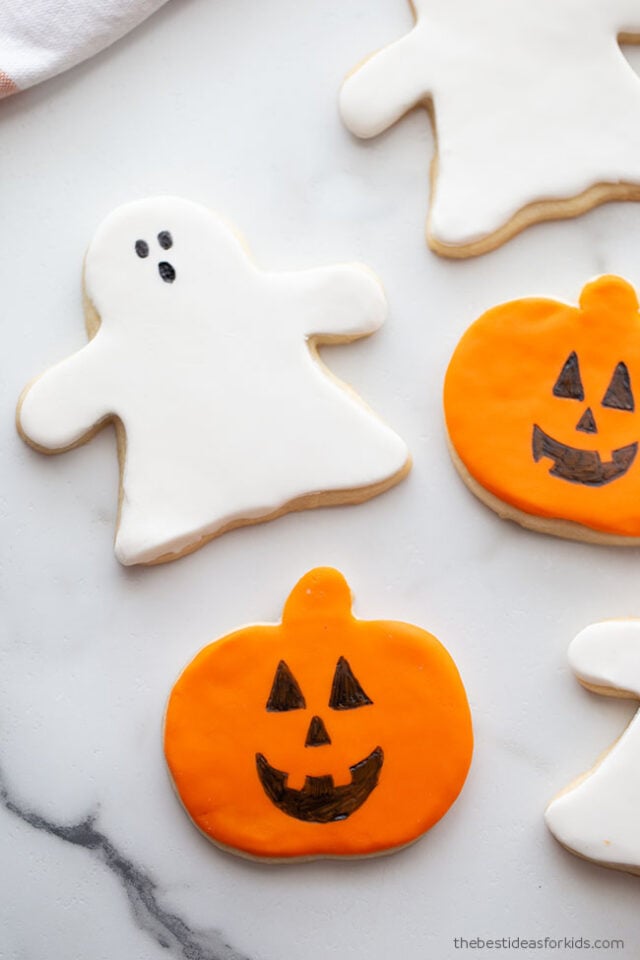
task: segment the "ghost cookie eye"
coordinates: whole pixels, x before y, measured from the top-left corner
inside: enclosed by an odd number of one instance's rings
[[[135,251],[138,257],[143,259],[148,257],[149,253],[149,247],[146,241],[140,239],[135,242]]]
[[[171,234],[168,230],[163,230],[158,234],[157,239],[159,244],[163,250],[169,250],[173,245],[173,239]]]

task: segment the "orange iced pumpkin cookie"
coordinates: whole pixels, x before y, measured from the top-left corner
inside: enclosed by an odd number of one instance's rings
[[[603,276],[585,286],[578,307],[547,299],[527,299],[504,304],[488,311],[467,330],[457,347],[446,375],[444,395],[445,416],[454,463],[472,491],[500,515],[537,530],[574,539],[625,545],[640,544],[640,462],[638,458],[640,383],[640,318],[636,292],[626,281],[614,276]]]
[[[454,802],[466,778],[472,754],[472,726],[466,694],[453,660],[435,637],[417,627],[397,621],[359,621],[352,615],[350,589],[339,571],[321,567],[305,575],[288,598],[280,625],[253,625],[234,632],[203,649],[182,673],[170,696],[165,721],[164,746],[171,777],[187,813],[206,837],[234,852],[253,857],[276,859],[377,855],[412,842],[439,820]]]

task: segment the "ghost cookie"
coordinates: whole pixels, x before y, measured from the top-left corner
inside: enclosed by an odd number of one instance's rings
[[[578,307],[548,299],[524,299],[490,309],[465,332],[454,353],[445,378],[444,407],[452,457],[458,470],[471,491],[498,514],[534,530],[596,543],[631,545],[640,544],[640,463],[637,455],[640,436],[640,416],[637,409],[640,386],[640,317],[634,288],[618,277],[603,276],[584,287]]]
[[[187,813],[208,840],[247,857],[277,859],[366,856],[388,852],[415,841],[447,812],[463,786],[472,756],[472,726],[467,698],[455,664],[437,638],[415,626],[399,622],[358,620],[352,615],[350,589],[339,571],[320,567],[306,574],[289,594],[281,624],[247,626],[205,647],[187,667],[172,690],[165,717],[164,748],[172,781]]]
[[[411,464],[406,446],[359,398],[326,370],[315,351],[319,343],[347,342],[374,332],[383,322],[387,306],[380,283],[366,267],[352,264],[281,274],[262,271],[252,263],[240,239],[221,219],[194,203],[167,196],[128,204],[114,211],[101,225],[86,255],[84,276],[89,344],[29,385],[18,402],[17,427],[28,444],[45,453],[63,452],[90,439],[108,421],[116,423],[121,469],[120,505],[114,550],[122,564],[155,563],[174,559],[233,527],[270,519],[288,511],[328,504],[358,503],[384,491],[406,475]]]
[[[412,0],[417,23],[410,33],[366,60],[345,82],[339,99],[343,118],[352,133],[367,138],[380,134],[415,106],[426,105],[431,115],[437,139],[437,157],[432,164],[432,198],[427,231],[428,244],[438,253],[453,257],[473,256],[495,248],[534,222],[575,216],[609,199],[640,199],[640,81],[622,54],[618,41],[636,42],[640,36],[640,5],[633,0]]]
[[[605,866],[640,874],[640,821],[638,817],[640,806],[640,712],[636,714],[626,730],[593,767],[564,789],[549,805],[546,812],[546,823],[555,838],[572,853]],[[595,693],[640,700],[640,620],[619,620],[594,624],[585,629],[573,640],[569,650],[570,664],[581,684]]]

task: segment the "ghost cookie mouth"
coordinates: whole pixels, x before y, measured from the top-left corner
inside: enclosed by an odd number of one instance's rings
[[[570,482],[593,487],[603,486],[618,479],[626,474],[635,460],[638,448],[637,442],[613,450],[610,460],[603,462],[598,451],[575,448],[554,439],[538,426],[534,424],[532,439],[532,452],[536,463],[547,457],[555,462],[549,473],[550,475]]]
[[[351,783],[335,787],[332,776],[306,777],[304,786],[300,791],[287,787],[288,774],[271,766],[263,754],[256,753],[256,765],[258,776],[266,794],[274,805],[284,813],[299,820],[318,823],[327,823],[344,820],[361,807],[377,785],[384,758],[383,750],[377,746],[368,756],[350,767]]]
[[[173,283],[176,278],[176,272],[174,267],[168,261],[163,261],[158,264],[158,271],[161,278],[164,282]]]

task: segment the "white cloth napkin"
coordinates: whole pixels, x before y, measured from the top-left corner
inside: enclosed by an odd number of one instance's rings
[[[75,65],[106,47],[129,31],[162,5],[167,0],[0,0],[0,98],[8,96]]]

